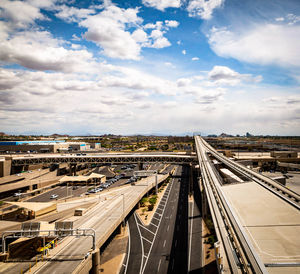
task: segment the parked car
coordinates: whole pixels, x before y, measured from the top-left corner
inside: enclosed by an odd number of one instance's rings
[[[52,194],[50,197],[50,199],[54,199],[58,198],[58,195],[56,194]]]
[[[22,194],[23,193],[14,193],[14,197],[20,197]]]

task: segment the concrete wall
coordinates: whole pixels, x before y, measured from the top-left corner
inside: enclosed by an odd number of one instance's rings
[[[4,159],[0,161],[0,177],[8,176],[11,175],[11,162],[12,158],[10,157],[5,157]]]

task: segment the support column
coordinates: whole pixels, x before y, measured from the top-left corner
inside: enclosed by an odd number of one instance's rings
[[[69,164],[69,175],[72,176],[76,176],[76,164]]]
[[[201,186],[201,192],[202,208],[202,215],[204,219],[208,214],[209,213],[208,210],[209,207],[207,198],[206,193],[204,189],[204,184],[203,186],[202,178],[200,178]]]
[[[189,181],[189,195],[191,196],[193,192],[193,180],[194,172],[194,168],[193,164],[190,164],[190,174],[189,178],[190,176]]]
[[[99,248],[96,248],[92,253],[92,268],[90,272],[90,273],[95,274],[101,273],[100,272],[100,252]]]
[[[8,176],[11,175],[11,169],[12,161],[12,157],[8,156],[6,156],[4,162],[3,160],[0,164],[0,177]]]

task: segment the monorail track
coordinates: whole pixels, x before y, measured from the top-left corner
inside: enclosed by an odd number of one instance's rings
[[[214,172],[211,162],[206,152],[214,152],[204,142],[200,137],[196,136],[195,139],[198,157],[204,186],[209,203],[213,219],[216,229],[218,240],[221,241],[227,258],[224,258],[228,263],[231,273],[267,273],[264,265],[260,260],[254,249],[243,228],[236,217],[233,210],[227,201],[226,197],[224,196],[217,177]]]

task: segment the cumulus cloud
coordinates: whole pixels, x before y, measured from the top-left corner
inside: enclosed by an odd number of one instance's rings
[[[149,23],[143,26],[142,24],[143,20],[142,18],[138,16],[139,8],[131,9],[133,8],[123,9],[110,4],[101,12],[95,15],[90,15],[79,23],[79,25],[88,29],[83,36],[88,40],[95,42],[103,49],[102,53],[107,56],[113,58],[137,60],[140,60],[141,49],[144,47],[154,48],[158,49],[170,46],[170,42],[164,35],[169,28],[175,28],[180,24],[174,20],[157,21],[156,23]]]
[[[181,78],[176,81],[178,82],[176,82],[178,87],[189,86],[187,85],[191,84],[192,80],[191,78]]]
[[[262,78],[261,76],[253,77],[249,74],[241,74],[225,66],[214,66],[212,70],[208,72],[208,79],[213,81],[218,84],[229,85],[236,85],[242,82],[242,81],[251,82],[259,82],[263,79]]]
[[[157,9],[163,11],[167,8],[179,8],[181,4],[180,1],[181,0],[142,0],[142,2],[145,6],[150,7],[156,8]]]
[[[199,93],[195,100],[195,103],[198,104],[213,104],[222,99],[224,94],[225,94],[225,90],[223,89],[216,89],[212,90],[206,90]]]
[[[80,26],[86,27],[88,30],[84,35],[85,38],[98,44],[103,50],[103,54],[113,58],[126,59],[139,60],[140,56],[141,46],[132,36],[130,32],[126,30],[126,25],[132,25],[142,23],[142,18],[137,17],[138,9],[124,9],[111,5],[98,14],[91,16],[80,22]]]
[[[223,5],[224,0],[191,0],[188,5],[187,7],[187,11],[188,11],[190,17],[199,17],[205,20],[207,20],[211,19],[214,9],[221,7],[222,3]]]
[[[249,29],[245,29],[240,32],[235,32],[231,31],[226,28],[213,28],[209,35],[209,43],[211,47],[219,56],[235,58],[241,61],[265,65],[274,64],[285,67],[293,66],[294,67],[299,67],[300,61],[299,49],[300,47],[300,26],[294,25],[284,25],[264,24],[262,25],[257,25]]]
[[[194,61],[198,61],[200,59],[198,57],[194,57],[190,60]]]
[[[186,55],[186,50],[182,50],[182,54],[185,55]]]
[[[86,18],[90,15],[95,13],[95,10],[93,9],[87,9],[81,8],[81,9],[73,7],[71,7],[64,5],[60,5],[62,6],[57,7],[58,12],[55,14],[56,16],[57,17],[64,20],[68,22],[79,22],[81,19]]]
[[[7,63],[19,64],[24,67],[36,70],[49,70],[71,72],[77,70],[79,66],[80,68],[87,67],[88,61],[92,61],[92,54],[85,50],[69,50],[63,47],[61,41],[52,37],[50,33],[46,31],[37,31],[33,32],[29,31],[25,31],[16,34],[8,39],[0,41],[1,52],[0,53],[0,60]]]
[[[9,21],[14,27],[19,28],[23,28],[29,25],[34,23],[34,21],[38,19],[41,20],[45,19],[44,15],[41,13],[39,8],[28,3],[23,1],[13,1],[4,0],[0,1],[0,17],[5,19]]]
[[[174,27],[175,28],[179,26],[179,22],[174,20],[165,20],[165,23],[167,27]]]

